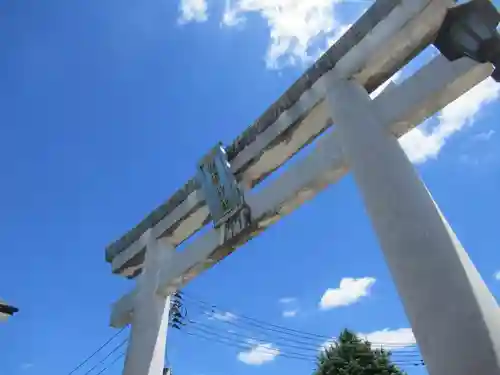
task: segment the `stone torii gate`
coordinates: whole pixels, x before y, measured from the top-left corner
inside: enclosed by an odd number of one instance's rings
[[[500,315],[496,302],[397,141],[399,137],[491,75],[497,80],[499,75],[495,68],[499,56],[500,37],[496,31],[500,16],[488,0],[477,0],[458,6],[451,0],[377,0],[365,13],[296,83],[249,128],[228,147],[217,146],[200,161],[196,176],[132,230],[106,249],[106,260],[111,263],[113,273],[137,280],[135,289],[113,304],[111,325],[118,328],[131,323],[131,335],[125,363],[124,375],[161,375],[163,368],[170,295],[199,274],[224,258],[237,248],[350,171],[354,176],[430,375],[500,374]],[[400,84],[391,84],[373,100],[369,95],[432,42],[442,53]],[[319,136],[318,141],[310,153],[289,166],[276,180],[256,192],[252,189]],[[176,253],[175,248],[211,221],[214,227]]]

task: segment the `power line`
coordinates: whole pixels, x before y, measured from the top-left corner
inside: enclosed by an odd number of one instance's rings
[[[228,320],[222,320],[221,323],[229,325],[238,329],[260,337],[264,336],[268,339],[271,339],[277,343],[286,340],[284,345],[295,346],[288,343],[298,344],[302,348],[310,348],[315,351],[325,344],[325,340],[317,341],[316,340],[308,341],[298,339],[292,334],[288,333],[285,335],[277,335],[273,333],[269,334],[266,327],[258,327],[259,330],[264,332],[256,332],[249,328],[239,323],[238,320],[234,321]],[[381,346],[381,349],[386,349],[386,350],[392,346],[392,349],[402,349],[397,352],[406,355],[419,355],[416,347],[412,347],[408,349],[404,350],[401,344],[397,345],[393,343],[389,343]],[[210,329],[220,329],[220,327],[204,323],[198,321],[188,320],[188,323],[197,324]],[[223,331],[242,336],[244,334],[228,330]],[[257,337],[251,337],[246,334],[243,336],[250,338],[257,339]],[[210,316],[210,314],[206,314],[204,315]],[[373,345],[377,347],[378,345]]]
[[[238,342],[246,344],[250,342],[258,342],[257,338],[242,336],[232,332],[219,332],[216,330],[207,329],[202,327],[197,326],[193,326],[189,329],[200,332],[203,334],[213,335],[217,337],[229,340],[233,342]],[[280,347],[290,348],[305,351],[318,353],[318,350],[312,350],[309,348],[302,348],[298,346],[288,345],[280,345]],[[292,355],[302,356],[306,354],[292,351],[288,351]]]
[[[109,369],[121,358],[125,355],[125,352],[121,352],[109,365],[105,367],[99,372],[95,375],[100,375]]]
[[[247,330],[249,329],[243,326],[245,325],[249,325],[257,329],[262,330],[275,332],[286,336],[287,337],[279,336],[289,341],[291,340],[289,336],[293,337],[293,341],[303,344],[308,345],[312,342],[320,343],[336,339],[329,336],[318,334],[290,328],[270,323],[241,314],[232,314],[239,319],[235,321],[219,319],[223,323]],[[204,315],[210,316],[212,315],[202,307],[210,307],[212,314],[219,313],[234,313],[231,311],[222,309],[213,304],[203,301],[182,293],[183,296],[193,303],[197,304],[197,309],[201,309]],[[401,349],[403,344],[410,344],[406,346],[413,349],[417,349],[415,343],[411,342],[405,343],[377,342],[371,342],[372,345],[377,346],[381,346],[387,348],[394,348]],[[300,341],[302,340],[310,340],[308,341]]]
[[[201,310],[204,315],[213,317],[216,313],[224,314],[231,313],[238,319],[237,321],[228,319],[217,319],[222,323],[230,325],[243,330],[252,332],[245,324],[253,327],[265,332],[264,336],[269,334],[268,330],[280,334],[276,336],[289,341],[285,343],[280,342],[274,337],[266,337],[265,340],[272,341],[281,347],[298,349],[300,351],[308,351],[317,354],[319,353],[321,345],[310,347],[320,338],[328,341],[333,340],[331,337],[323,335],[290,328],[270,323],[241,314],[234,314],[229,310],[222,310],[216,305],[190,296],[183,293],[183,297],[187,297],[189,303],[195,303],[195,308]],[[249,349],[248,340],[256,340],[256,337],[244,335],[240,332],[230,331],[223,330],[223,333],[215,326],[204,323],[198,321],[188,320],[195,327],[190,325],[191,331],[189,335],[198,337],[227,345],[231,345],[236,344],[237,347]],[[376,349],[383,349],[388,350],[388,347],[396,350],[390,350],[392,362],[399,365],[416,366],[425,365],[416,346],[412,341],[409,346],[401,346],[405,343],[375,342],[371,342]],[[310,360],[305,353],[281,352],[281,356],[291,356],[297,358]],[[262,333],[258,331],[257,335],[262,337]],[[404,349],[411,346],[410,350]],[[211,311],[207,311],[207,306]],[[297,340],[299,338],[306,341]],[[302,345],[292,345],[297,343]]]
[[[334,339],[328,336],[290,328],[270,323],[239,313],[234,315],[238,318],[237,322],[228,320],[217,320],[224,323],[249,332],[255,334],[247,325],[264,332],[258,332],[257,336],[268,336],[264,339],[269,339],[275,342],[282,348],[287,348],[285,353],[279,348],[279,355],[286,358],[310,361],[314,361],[317,356],[308,355],[302,352],[314,352],[318,355],[320,345],[312,346],[320,340],[324,342]],[[219,328],[198,321],[188,320],[193,325],[190,332],[180,331],[189,335],[244,349],[253,349],[258,341],[257,337],[245,335],[240,332],[223,331],[222,335]],[[204,315],[211,316],[216,313],[228,313],[230,310],[222,310],[218,306],[182,293],[182,296],[187,298],[189,302],[195,304],[197,309],[202,310]],[[127,328],[125,327],[117,332],[67,374],[72,375],[86,364]],[[100,365],[104,363],[107,359],[127,342],[126,338],[103,358],[83,375],[88,375]],[[422,360],[407,358],[400,358],[392,362],[402,364],[415,365],[423,362]],[[391,353],[395,356],[418,356],[418,352],[408,351],[397,351]],[[111,363],[95,375],[100,375],[125,355],[122,351]],[[402,346],[389,343],[371,343],[389,346],[394,345],[398,350]],[[282,340],[287,340],[285,344],[270,335],[276,335]],[[289,348],[295,349],[301,352],[288,351]],[[278,349],[271,349],[269,353],[275,353]],[[207,307],[210,308],[210,312],[206,311]]]
[[[195,332],[183,332],[188,335],[206,340],[212,343],[219,343],[229,347],[251,351],[252,350],[256,350],[262,354],[268,354],[274,356],[279,356],[283,358],[304,361],[315,365],[318,358],[314,356],[298,355],[288,352],[284,352],[279,349],[267,348],[260,346],[261,347],[254,345],[252,346],[245,343],[236,342],[227,339],[209,335],[205,335]],[[400,366],[411,366],[424,365],[422,360],[392,360],[391,363]]]
[[[217,333],[196,332],[196,330],[192,330],[192,326],[190,330],[181,330],[185,334],[212,342],[219,343],[234,348],[250,350],[255,349],[257,346],[253,343],[243,342],[225,337]],[[268,348],[260,346],[258,350],[262,353],[285,358],[303,361],[311,363],[315,363],[317,357],[315,356],[292,352],[284,352],[277,348]],[[424,365],[422,360],[393,360],[392,363],[399,366],[419,366]]]
[[[97,349],[90,355],[81,362],[66,375],[72,375],[79,370],[93,358],[99,353],[108,345],[128,327],[123,327],[117,332],[113,335]],[[89,375],[93,371],[100,365],[104,364],[107,359],[120,348],[129,340],[125,339],[116,346],[103,358],[82,375]],[[126,352],[122,352],[119,356],[114,359],[108,366],[100,370],[96,375],[100,375],[123,356]]]
[[[280,338],[288,340],[292,340],[297,343],[304,345],[308,345],[312,343],[316,343],[318,345],[326,339],[318,340],[320,339],[309,338],[303,337],[292,332],[289,332],[278,330],[272,327],[268,327],[264,325],[256,324],[251,322],[227,320],[213,318],[222,323],[229,325],[248,331],[254,330],[267,332],[273,332],[273,334]],[[203,310],[203,314],[209,317],[214,317],[209,313]],[[217,311],[213,310],[211,311],[214,313]],[[249,326],[253,328],[249,328]]]
[[[200,322],[189,320],[188,322],[194,325],[194,327],[200,331],[208,333],[219,333],[223,336],[247,340],[261,340],[261,338],[240,333],[241,332],[222,330],[215,326]],[[318,354],[322,345],[317,345],[288,339],[287,341],[279,340],[273,337],[266,337],[265,340],[273,341],[277,345],[282,348],[292,348],[292,350],[298,350]],[[400,352],[396,351],[391,353],[395,357],[401,358],[412,357],[420,357],[419,352],[409,351]]]
[[[191,326],[191,331],[195,331],[196,333],[206,335],[210,335],[227,340],[234,342],[241,343],[248,346],[253,347],[251,343],[255,343],[261,341],[254,338],[235,334],[236,333],[226,332],[222,333],[212,329],[207,329],[195,326]],[[315,358],[321,352],[321,348],[317,347],[313,349],[314,348],[307,348],[279,343],[274,342],[280,349],[285,348],[286,352],[287,353],[294,356],[311,356]],[[417,358],[405,358],[404,356],[401,358],[394,359],[394,361],[417,361],[421,359]],[[297,348],[300,351],[305,351],[310,353],[306,353],[296,352]],[[293,351],[288,351],[291,347]],[[410,354],[418,354],[416,353],[407,353]]]
[[[83,366],[91,359],[96,355],[114,339],[125,330],[125,326],[112,336],[94,352],[75,367],[74,369],[70,371],[67,375],[71,375],[81,368]]]
[[[183,329],[183,333],[191,336],[204,339],[213,342],[219,343],[233,348],[246,349],[251,349],[256,347],[248,343],[240,342],[228,339],[216,334],[205,334],[188,330],[184,331]],[[301,355],[294,355],[294,353],[280,353],[277,349],[273,350],[272,348],[262,348],[262,351],[267,354],[274,355],[280,355],[285,358],[301,360],[310,361],[312,358]]]
[[[251,322],[255,323],[257,325],[263,325],[275,328],[279,332],[294,332],[300,336],[309,337],[314,337],[326,340],[332,339],[332,337],[290,328],[270,323],[257,319],[238,313],[237,316],[242,319]],[[195,298],[185,294],[183,291],[182,295],[197,304],[203,306],[207,306],[214,310],[218,310],[222,312],[228,312],[231,310],[226,310],[221,308],[214,304],[209,303],[199,299],[195,299]]]
[[[87,375],[89,374],[96,368],[100,365],[104,363],[108,358],[125,344],[128,340],[129,339],[126,339],[121,342],[121,343],[114,347],[112,351],[110,352],[96,364],[86,372],[82,375]]]

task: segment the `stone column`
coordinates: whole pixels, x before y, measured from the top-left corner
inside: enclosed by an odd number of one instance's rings
[[[500,375],[500,312],[496,302],[465,251],[437,208],[413,166],[395,138],[384,127],[385,117],[383,113],[378,113],[364,88],[354,81],[344,80],[331,83],[328,97],[332,118],[338,132],[341,147],[359,189],[399,294],[419,345],[430,375]]]
[[[144,234],[146,238],[146,253],[143,271],[138,280],[138,291],[135,296],[130,337],[123,374],[128,375],[162,375],[163,373],[166,345],[166,338],[168,325],[170,305],[170,297],[163,297],[157,293],[160,271],[163,265],[171,258],[175,251],[173,247],[153,237],[150,230]]]

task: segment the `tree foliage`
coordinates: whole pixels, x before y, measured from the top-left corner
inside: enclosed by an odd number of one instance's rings
[[[390,353],[382,349],[372,349],[370,342],[360,339],[353,333],[345,329],[340,335],[337,341],[333,343],[320,354],[317,361],[317,369],[314,375],[404,375],[405,373],[398,368],[391,362]]]

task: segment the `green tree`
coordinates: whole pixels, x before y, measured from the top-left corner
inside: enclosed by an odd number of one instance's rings
[[[353,333],[345,329],[340,335],[338,340],[321,352],[317,361],[317,369],[314,375],[404,375],[405,373],[398,368],[391,362],[390,353],[382,349],[372,349],[370,342],[360,339]]]

